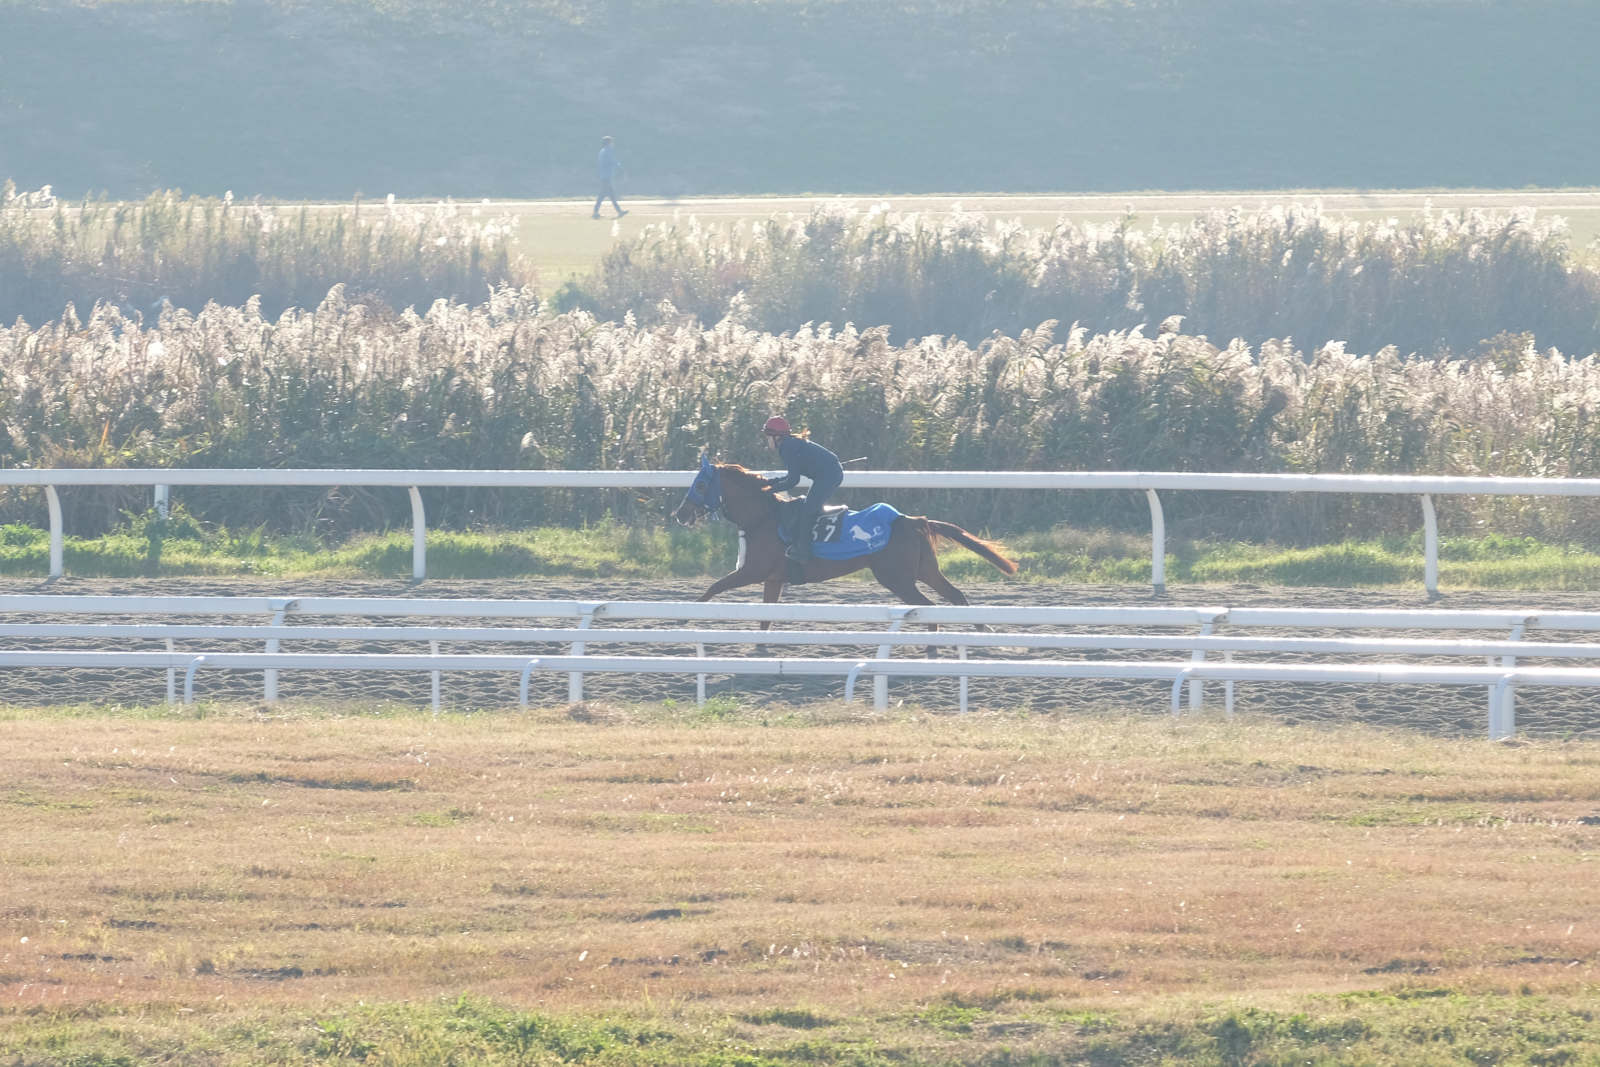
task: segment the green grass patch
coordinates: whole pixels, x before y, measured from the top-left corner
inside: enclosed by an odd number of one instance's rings
[[[80,577],[237,576],[355,578],[403,578],[412,573],[413,544],[409,530],[361,534],[331,545],[307,535],[279,535],[206,526],[180,513],[166,520],[138,515],[104,537],[65,539],[66,573]],[[728,524],[655,528],[604,522],[581,528],[545,527],[519,530],[429,531],[426,548],[428,576],[436,579],[606,578],[712,578],[732,569],[738,552],[737,532]],[[1219,541],[1168,541],[1167,583],[1186,585],[1247,583],[1291,587],[1421,587],[1424,576],[1423,541],[1419,535],[1306,547]],[[1451,588],[1568,590],[1600,588],[1600,553],[1581,545],[1550,544],[1531,537],[1485,536],[1440,539],[1440,585]],[[1005,552],[1020,563],[1018,581],[1141,586],[1151,581],[1147,535],[1059,527],[1001,536]],[[0,526],[0,575],[43,578],[48,572],[48,535],[43,529],[15,524]],[[945,544],[940,565],[955,583],[996,579],[998,574],[987,562],[961,547]],[[852,580],[871,581],[864,571]]]
[[[1166,562],[1168,584],[1227,584],[1244,583],[1296,587],[1420,587],[1424,580],[1424,543],[1418,535],[1304,547],[1222,541],[1169,541]],[[1439,549],[1439,584],[1454,588],[1511,589],[1588,589],[1600,585],[1600,554],[1584,546],[1548,544],[1526,536],[1441,537]],[[1149,538],[1127,534],[1059,528],[1004,539],[1025,577],[1088,584],[1148,584],[1151,578]],[[974,557],[953,554],[945,558],[945,569],[953,578],[979,576],[986,566]]]
[[[55,719],[72,720],[89,720],[107,717],[147,721],[162,721],[200,718],[206,705],[197,703],[193,708],[164,704],[133,705],[110,703],[85,703],[33,706],[0,701],[0,722],[13,722],[45,716]]]
[[[1424,577],[1424,548],[1420,534],[1410,537],[1293,548],[1233,543],[1195,546],[1169,564],[1169,576],[1181,582],[1208,583],[1250,582],[1279,585],[1334,586],[1370,586],[1422,585]],[[1529,588],[1552,589],[1590,589],[1600,582],[1600,554],[1580,546],[1545,544],[1534,539],[1490,535],[1480,538],[1442,538],[1439,547],[1439,579],[1442,586],[1494,589]]]
[[[914,1012],[825,1017],[808,1008],[768,1008],[727,1016],[641,1006],[636,1012],[583,1014],[530,1011],[472,995],[424,1003],[355,1005],[308,1014],[295,1008],[180,1013],[100,1008],[0,1012],[0,1056],[31,1065],[173,1062],[221,1067],[269,1062],[287,1065],[338,1063],[514,1065],[552,1063],[636,1064],[753,1067],[801,1062],[818,1064],[1115,1063],[1187,1064],[1400,1063],[1423,1065],[1595,1063],[1600,1051],[1600,1019],[1592,1009],[1594,988],[1549,996],[1399,985],[1389,990],[1311,997],[1286,1007],[1246,1003],[1142,1003],[1114,1013],[1085,1012],[1054,1004],[1020,1003],[989,1012],[942,1002]]]
[[[260,528],[240,532],[201,524],[178,512],[166,520],[137,515],[103,537],[64,539],[64,569],[79,577],[236,576],[408,577],[412,572],[413,548],[410,530],[360,534],[330,546],[311,536],[267,534]],[[737,534],[730,526],[651,528],[605,523],[579,529],[554,527],[512,531],[429,531],[426,545],[428,576],[444,579],[469,579],[555,576],[577,578],[701,576],[730,570],[737,553]],[[18,524],[0,525],[0,575],[41,577],[48,574],[49,547],[47,531]]]

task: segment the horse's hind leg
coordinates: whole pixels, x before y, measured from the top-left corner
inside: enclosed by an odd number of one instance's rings
[[[918,580],[928,586],[949,603],[959,605],[966,605],[970,603],[965,594],[945,577],[939,567],[936,556],[931,550],[925,555],[918,574]]]
[[[948,603],[956,605],[966,605],[970,603],[969,598],[945,576],[940,569],[936,552],[930,542],[919,563],[917,580],[930,588]],[[979,624],[976,629],[985,632],[989,627]],[[935,649],[929,648],[929,658],[934,657]]]
[[[872,571],[875,578],[898,599],[904,603],[919,606],[930,606],[935,603],[918,589],[915,575],[905,573],[909,568],[882,566],[873,566]],[[935,658],[938,653],[938,646],[928,646],[926,652],[927,658]],[[938,631],[939,627],[937,623],[928,625],[930,631]]]
[[[899,565],[876,564],[869,567],[875,579],[894,596],[904,603],[921,606],[932,605],[934,602],[925,596],[917,586],[917,578],[910,568]]]
[[[949,603],[959,605],[968,605],[970,601],[963,592],[946,578],[939,567],[936,553],[930,545],[920,564],[918,580],[930,587]],[[981,632],[989,632],[990,626],[979,624],[973,628]]]

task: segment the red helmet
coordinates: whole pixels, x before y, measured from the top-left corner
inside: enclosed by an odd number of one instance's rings
[[[763,434],[773,436],[788,435],[792,433],[790,425],[783,416],[776,415],[769,418],[763,426]]]

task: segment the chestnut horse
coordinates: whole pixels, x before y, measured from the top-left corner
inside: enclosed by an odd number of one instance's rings
[[[736,464],[714,464],[702,456],[701,469],[673,516],[680,524],[690,526],[706,515],[726,517],[744,533],[746,544],[744,561],[736,570],[714,582],[698,600],[704,602],[727,590],[762,583],[764,602],[776,602],[789,579],[785,545],[779,534],[779,499],[768,480]],[[957,525],[924,517],[903,515],[894,520],[889,542],[876,552],[844,560],[813,558],[806,562],[801,576],[806,583],[825,581],[869,567],[876,580],[904,603],[924,606],[934,603],[916,587],[923,582],[951,604],[968,605],[968,598],[941,573],[934,548],[938,538],[953,540],[981,556],[1005,574],[1015,574],[1018,565],[1001,554],[997,545],[974,536]]]

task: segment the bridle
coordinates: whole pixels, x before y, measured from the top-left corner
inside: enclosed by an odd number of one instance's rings
[[[702,455],[700,472],[692,483],[684,499],[702,508],[710,519],[721,519],[722,491],[719,470]]]

